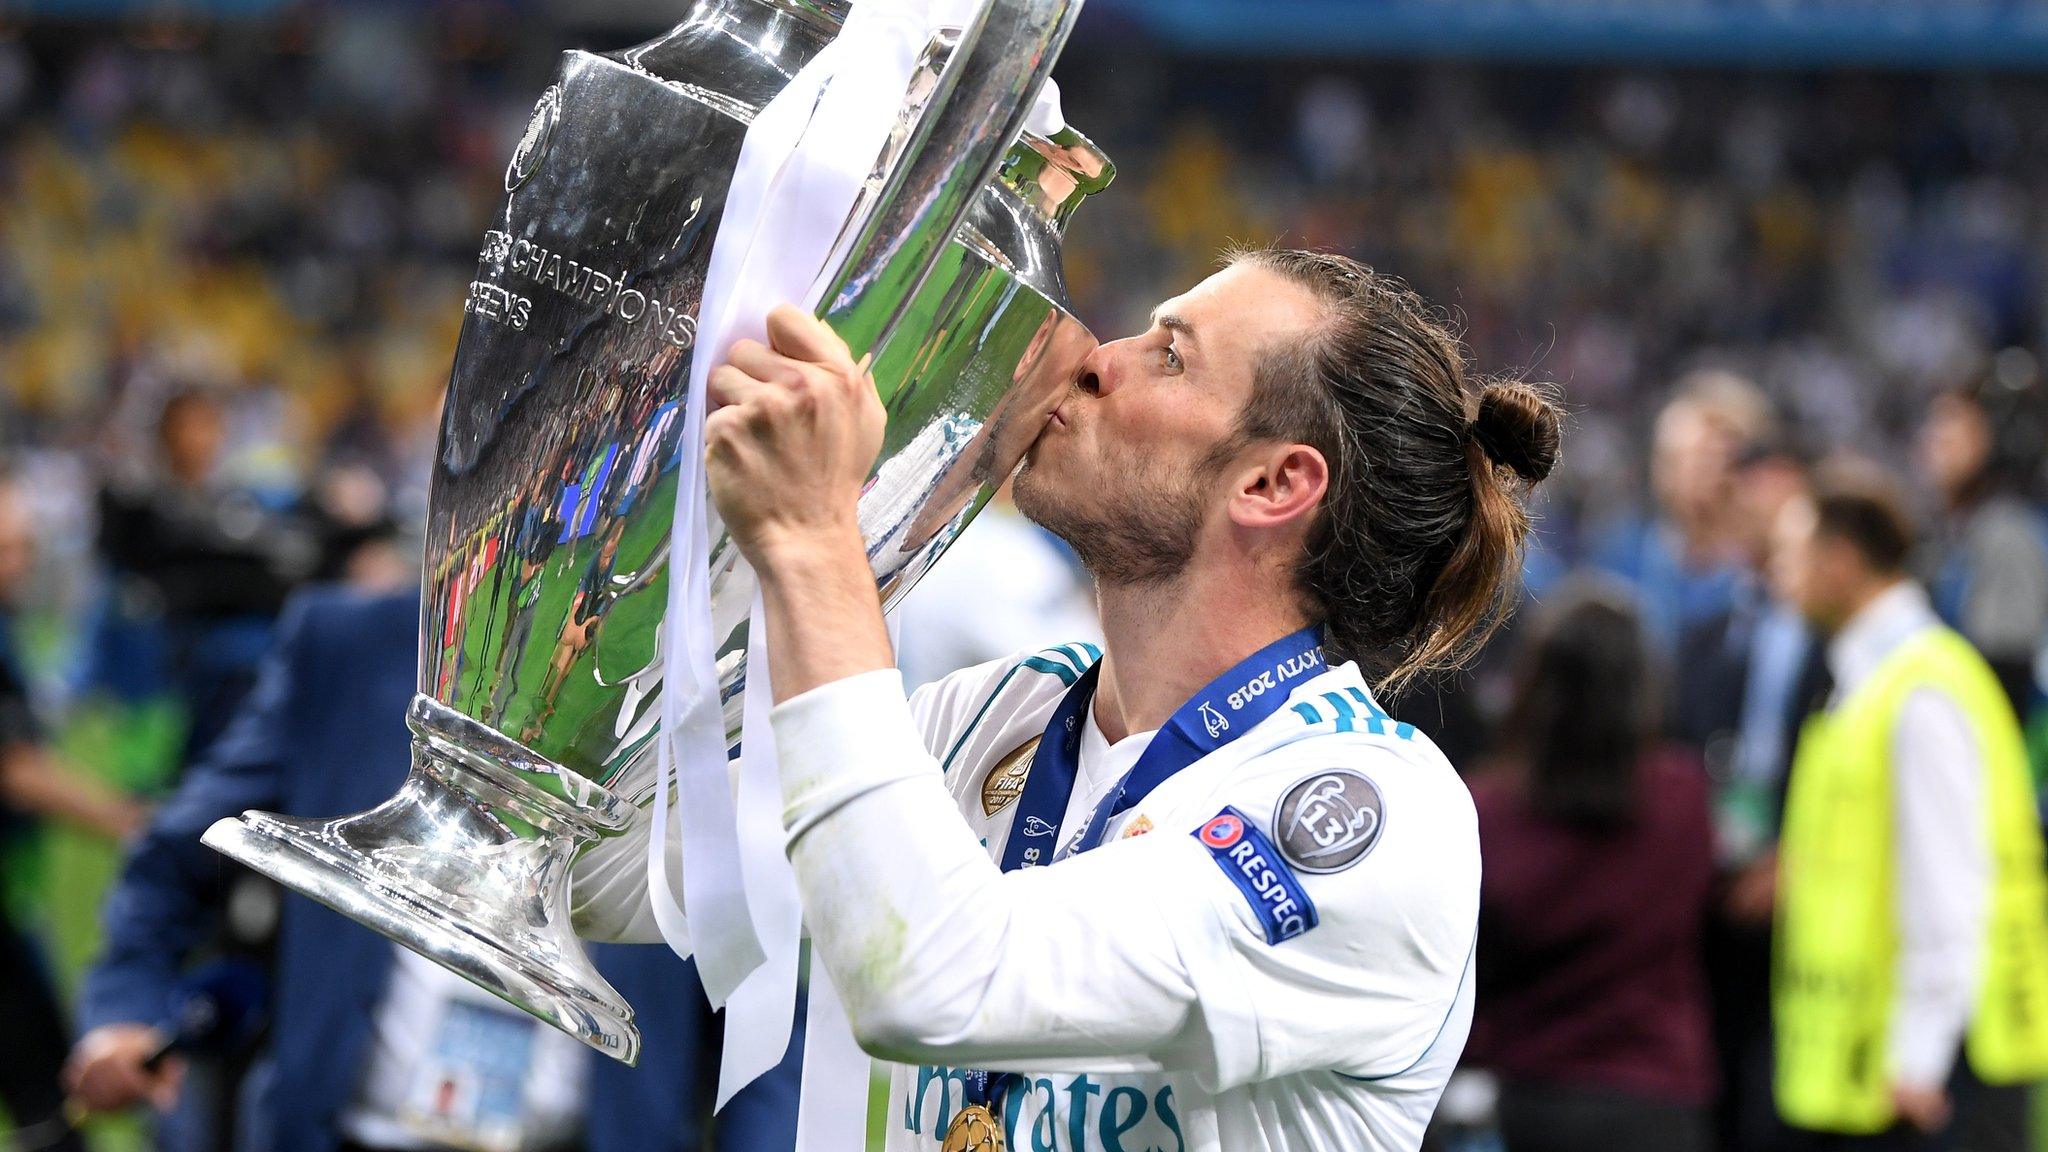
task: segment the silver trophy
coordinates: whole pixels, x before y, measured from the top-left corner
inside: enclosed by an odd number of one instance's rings
[[[567,53],[507,168],[505,208],[484,242],[446,397],[430,505],[412,773],[398,796],[368,812],[323,821],[253,812],[214,824],[205,843],[427,956],[613,1057],[632,1063],[640,1043],[631,1008],[595,971],[569,925],[567,875],[578,854],[649,819],[662,677],[660,650],[686,388],[708,259],[748,123],[839,30],[844,0],[696,0],[688,18],[662,38],[618,54]],[[1114,174],[1106,158],[1078,133],[1020,134],[1030,104],[1070,31],[1080,0],[987,0],[974,23],[928,45],[893,133],[842,235],[847,255],[816,308],[872,367],[889,414],[887,441],[860,513],[879,587],[892,602],[928,568],[1021,459],[1096,341],[1068,310],[1059,247],[1069,214]],[[711,588],[728,737],[737,736],[752,580],[714,522]]]

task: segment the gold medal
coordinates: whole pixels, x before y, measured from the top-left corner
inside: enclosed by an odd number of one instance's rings
[[[1040,737],[1034,736],[1023,745],[997,762],[990,770],[983,783],[981,800],[985,816],[992,817],[1016,800],[1021,795],[1030,771],[1035,752],[1040,742]]]
[[[942,1143],[942,1152],[1004,1152],[1004,1142],[1001,1129],[992,1110],[985,1105],[971,1104],[964,1107],[949,1124]]]

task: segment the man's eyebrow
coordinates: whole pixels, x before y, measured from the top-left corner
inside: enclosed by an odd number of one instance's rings
[[[1196,333],[1192,325],[1181,316],[1171,313],[1160,314],[1155,312],[1152,317],[1153,323],[1192,341],[1197,341]]]

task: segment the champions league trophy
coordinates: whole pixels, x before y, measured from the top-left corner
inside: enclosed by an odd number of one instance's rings
[[[689,17],[664,37],[616,55],[567,52],[506,170],[507,199],[469,287],[436,458],[426,547],[419,691],[406,717],[414,735],[412,775],[396,797],[367,813],[320,821],[252,812],[210,828],[208,845],[416,950],[615,1058],[632,1063],[640,1041],[631,1009],[593,968],[569,925],[567,875],[578,852],[648,821],[660,708],[663,621],[687,385],[708,261],[744,137],[753,118],[840,29],[845,0],[696,0]],[[1022,457],[1095,341],[1069,311],[1060,266],[1060,236],[1078,202],[1110,181],[1112,165],[1078,132],[1018,136],[1028,108],[1071,29],[1080,0],[989,0],[969,28],[940,34],[923,54],[897,123],[842,235],[845,256],[816,309],[871,367],[889,415],[885,447],[859,514],[881,591],[892,602],[929,567]],[[752,577],[714,521],[710,588],[728,746],[739,730]]]

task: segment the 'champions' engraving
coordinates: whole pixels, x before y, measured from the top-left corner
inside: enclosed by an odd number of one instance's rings
[[[515,239],[503,231],[487,231],[480,256],[484,263],[502,267],[531,283],[584,306],[600,308],[630,324],[649,323],[655,327],[661,340],[684,352],[694,346],[697,318],[684,308],[625,285],[621,277],[598,269],[524,239]]]
[[[469,285],[464,311],[488,320],[508,325],[516,331],[525,331],[531,316],[531,300],[484,281],[475,281]]]

